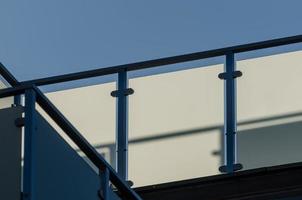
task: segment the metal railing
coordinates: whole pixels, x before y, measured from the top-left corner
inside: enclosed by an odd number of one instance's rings
[[[108,200],[108,191],[110,188],[109,180],[116,187],[122,199],[141,200],[141,199],[128,185],[115,171],[96,150],[80,133],[48,99],[40,90],[40,89],[33,85],[21,85],[6,69],[3,65],[0,65],[1,75],[14,87],[2,90],[4,95],[1,97],[10,96],[17,96],[21,94],[25,94],[25,135],[24,170],[24,183],[23,194],[25,199],[30,196],[31,191],[30,176],[30,163],[29,159],[31,152],[30,143],[32,132],[34,128],[32,116],[35,111],[35,103],[37,102],[41,107],[56,123],[91,161],[99,169],[102,182],[102,191],[103,199]]]
[[[128,139],[127,126],[128,121],[127,110],[127,96],[132,92],[128,87],[128,83],[127,72],[132,71],[192,61],[221,56],[225,56],[225,68],[224,73],[219,74],[219,78],[224,80],[225,86],[225,94],[224,98],[225,104],[225,121],[224,125],[225,157],[225,165],[220,167],[220,171],[224,172],[231,173],[242,168],[240,164],[236,163],[237,154],[236,149],[236,78],[242,75],[240,71],[236,71],[235,62],[235,54],[240,53],[292,44],[298,43],[302,43],[302,35],[282,38],[253,43],[223,48],[176,56],[163,58],[152,60],[108,67],[103,67],[98,69],[38,79],[19,82],[1,64],[0,69],[1,75],[14,87],[0,90],[0,97],[17,96],[29,89],[34,90],[37,96],[37,101],[42,107],[75,142],[89,158],[94,163],[98,166],[105,166],[110,172],[110,178],[125,194],[134,198],[140,198],[133,194],[121,179],[127,180]],[[110,74],[118,74],[117,89],[114,94],[117,98],[117,143],[116,147],[117,151],[117,170],[119,177],[113,170],[97,153],[79,133],[51,103],[37,87],[40,86],[65,82],[95,77],[107,75]]]

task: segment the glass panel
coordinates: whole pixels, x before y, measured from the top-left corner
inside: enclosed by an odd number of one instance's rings
[[[64,140],[38,112],[36,118],[37,128],[33,138],[32,147],[32,154],[34,170],[32,170],[33,186],[33,198],[38,199],[51,200],[55,199],[59,200],[68,199],[88,199],[95,200],[99,199],[98,195],[98,191],[100,188],[100,182],[98,174],[78,155],[76,151],[69,146]]]
[[[130,79],[129,83],[130,87],[134,89],[135,93],[129,97],[129,179],[133,181],[135,186],[139,186],[187,179],[217,174],[222,161],[221,150],[223,122],[223,81],[219,80],[217,76],[223,71],[223,65],[214,65],[209,67],[197,68],[168,73]]]
[[[12,107],[10,106],[14,103],[13,98],[14,97],[8,97],[6,98],[0,98],[0,109],[3,108]],[[1,78],[0,79],[0,89],[8,88],[7,87],[7,86]]]
[[[302,51],[293,52],[245,60],[237,62],[237,68],[243,72],[243,76],[239,78],[237,83],[238,91],[238,156],[239,162],[243,164],[244,169],[248,169],[269,166],[277,165],[302,161],[302,154],[301,156],[302,147],[301,143],[302,137],[301,133],[302,127],[302,93],[299,92],[302,81],[300,75],[302,71],[302,66],[301,62],[302,56]]]
[[[51,101],[64,115],[80,132],[88,141],[91,144],[103,155],[108,162],[112,163],[114,168],[115,158],[115,117],[115,99],[109,94],[116,89],[116,83],[114,82],[102,84],[59,91],[47,93],[46,95]],[[57,130],[65,140],[70,141],[63,132],[58,129]],[[71,142],[68,143],[78,150],[78,148]],[[55,128],[57,126],[50,120],[48,120]]]

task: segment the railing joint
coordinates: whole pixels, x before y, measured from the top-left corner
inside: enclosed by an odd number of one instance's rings
[[[224,72],[219,74],[218,77],[218,78],[223,80],[234,79],[242,76],[243,75],[241,71],[237,70],[235,71],[234,71],[230,73]]]
[[[241,170],[242,168],[243,170],[243,165],[239,163],[238,163],[231,165],[231,169],[230,170],[230,166],[224,165],[220,167],[219,166],[219,171],[223,173],[230,173]]]
[[[114,97],[128,96],[134,94],[134,90],[132,88],[128,88],[124,90],[116,90],[111,92],[111,96]]]
[[[23,117],[19,118],[18,117],[15,121],[15,123],[16,127],[23,127],[25,124],[25,118]]]

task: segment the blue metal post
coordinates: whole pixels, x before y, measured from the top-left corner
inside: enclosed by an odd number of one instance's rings
[[[118,73],[117,92],[117,136],[116,140],[117,160],[117,171],[120,176],[125,180],[129,179],[128,178],[128,96],[126,95],[126,91],[128,86],[127,71],[123,71]]]
[[[20,95],[16,95],[15,97],[14,95],[14,103],[16,106],[21,105],[21,96]]]
[[[236,70],[234,54],[233,52],[228,52],[226,56],[225,72],[219,75],[219,77],[225,80],[225,114],[224,133],[225,161],[225,166],[220,167],[220,171],[224,172],[231,173],[242,168],[242,164],[236,164],[237,160],[237,149],[236,126],[236,78],[241,76],[243,74],[239,71],[234,71]]]
[[[233,77],[229,76],[228,77],[225,82],[226,97],[225,100],[225,140],[226,160],[227,172],[233,172],[234,170],[233,164],[234,165],[236,161],[236,106],[236,92],[235,81],[236,81]],[[232,74],[235,70],[235,63],[234,54],[229,52],[226,56],[226,61],[225,70],[227,74]]]
[[[26,200],[33,200],[33,191],[32,182],[33,162],[33,154],[34,152],[32,144],[33,139],[35,131],[35,109],[36,95],[34,90],[30,89],[25,91],[25,121],[24,142],[24,156],[23,177],[23,199]]]
[[[100,194],[103,200],[109,200],[109,172],[108,168],[105,167],[104,169],[100,169],[99,172],[100,179],[101,185],[101,187]]]

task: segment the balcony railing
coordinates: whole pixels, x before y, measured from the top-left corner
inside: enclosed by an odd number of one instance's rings
[[[224,81],[225,85],[224,108],[225,112],[224,133],[224,140],[225,154],[224,165],[220,167],[220,172],[232,173],[242,168],[241,164],[237,163],[236,130],[237,123],[236,118],[236,100],[237,96],[236,91],[236,78],[242,76],[241,72],[236,70],[236,66],[235,55],[240,53],[298,43],[302,43],[302,35],[295,36],[229,47],[194,53],[158,59],[115,66],[103,67],[98,69],[44,78],[18,82],[10,72],[2,65],[0,67],[0,73],[12,87],[0,90],[0,97],[15,96],[15,102],[19,101],[19,95],[26,93],[26,101],[31,102],[36,101],[78,146],[95,165],[102,169],[106,169],[105,172],[109,174],[110,179],[120,192],[127,197],[134,199],[140,199],[127,185],[124,181],[128,179],[128,102],[128,95],[133,93],[132,89],[128,87],[128,72],[138,70],[199,60],[221,56],[225,56],[225,71],[217,76]],[[117,154],[117,175],[114,170],[81,135],[73,126],[47,98],[37,87],[40,86],[102,76],[111,74],[118,74],[117,89],[111,95],[117,98],[117,140],[116,144]]]

